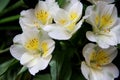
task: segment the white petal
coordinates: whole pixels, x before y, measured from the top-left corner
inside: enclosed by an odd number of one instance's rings
[[[55,42],[53,40],[49,39],[50,40],[45,40],[41,43],[47,43],[48,50],[45,56],[42,57],[46,57],[50,55],[53,51],[55,47]]]
[[[109,64],[103,67],[103,70],[104,74],[108,74],[108,77],[115,78],[117,78],[119,75],[119,71],[117,67],[113,64],[111,64],[113,63]],[[112,80],[112,79],[111,78],[111,80]]]
[[[38,30],[35,28],[28,28],[30,29],[23,29],[26,30],[26,31],[22,33],[21,38],[23,45],[26,44],[24,43],[31,39],[35,38],[39,39],[39,30]]]
[[[53,24],[54,25],[49,25],[44,28],[44,30],[48,32],[48,35],[52,38],[59,40],[66,40],[70,39],[72,35],[68,33],[64,27],[64,26],[57,25]]]
[[[15,36],[13,40],[14,43],[21,43],[21,34],[19,34]]]
[[[54,21],[58,24],[65,25],[68,21],[68,16],[67,12],[63,9],[59,9],[54,16]],[[64,24],[59,21],[64,20],[66,22]]]
[[[35,18],[34,11],[33,9],[27,9],[29,10],[24,10],[20,13],[21,17],[20,16],[19,22],[23,30],[26,28],[32,27],[38,27],[38,25],[36,26],[37,25],[34,23],[38,23],[37,19]]]
[[[81,66],[81,71],[85,78],[89,80],[90,69],[89,68],[84,61],[83,63],[82,61]]]
[[[33,57],[35,56],[30,53],[24,53],[21,58],[20,61],[21,64],[27,67],[31,67],[35,65],[37,63],[35,58],[37,57]]]
[[[116,47],[110,47],[106,49],[104,49],[108,55],[109,57],[109,63],[111,63],[115,57],[116,57],[118,52]]]
[[[82,15],[82,11],[83,7],[82,3],[78,1],[79,2],[77,2],[74,4],[73,5],[70,9],[69,12],[70,13],[74,12],[77,13],[77,16],[74,21],[78,21],[81,17]]]
[[[112,24],[108,26],[107,27],[110,27],[113,26],[117,19],[117,10],[114,4],[109,4],[109,5],[107,3],[104,3],[104,2],[99,2],[97,4],[98,5],[98,8],[100,13],[100,16],[105,16],[105,15],[109,15],[113,21],[112,21]],[[102,6],[102,7],[101,7]],[[105,26],[106,27],[106,26]]]
[[[48,65],[50,60],[51,60],[52,56],[50,55],[46,58],[39,58],[39,62],[34,66],[30,68],[29,67],[29,72],[33,75],[34,75],[40,71],[40,70],[44,70]]]
[[[88,31],[87,30],[86,36],[88,39],[89,40],[93,42],[96,42],[96,36],[92,33],[94,32]]]
[[[115,22],[114,28],[111,29],[112,32],[115,33],[119,44],[120,42],[120,36],[119,38],[120,34],[120,18],[118,18],[116,24]]]
[[[94,52],[96,51],[94,49],[96,45],[92,43],[89,43],[85,45],[82,51],[84,57],[86,62],[87,62],[88,65],[90,65],[90,55]]]
[[[23,46],[21,45],[15,44],[10,47],[10,52],[12,56],[19,60],[20,60],[22,56],[25,52],[25,50]]]
[[[95,6],[89,6],[86,8],[85,15],[85,16],[89,16],[88,17],[86,20],[86,22],[92,25],[92,26],[96,26],[95,21],[96,20],[94,20],[97,15],[98,17],[97,12],[94,11]]]
[[[73,34],[79,29],[80,29],[83,22],[81,19],[74,27],[74,30],[70,33]]]
[[[106,35],[96,35],[96,39],[99,46],[103,48],[107,48],[111,45],[112,46],[117,45],[117,39],[115,34],[111,32]]]

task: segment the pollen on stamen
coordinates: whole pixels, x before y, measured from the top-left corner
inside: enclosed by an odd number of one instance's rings
[[[75,20],[78,16],[79,15],[75,12],[71,12],[69,17],[71,21],[72,20]]]
[[[48,23],[47,22],[48,16],[49,18],[49,13],[48,12],[44,10],[39,10],[41,11],[36,12],[35,16],[36,16],[38,20],[39,20],[44,24]]]
[[[32,38],[34,39],[30,39],[30,40],[26,42],[25,47],[26,49],[31,50],[37,50],[39,45],[39,40],[36,38]]]

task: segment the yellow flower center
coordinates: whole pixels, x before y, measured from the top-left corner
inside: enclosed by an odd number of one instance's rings
[[[41,46],[42,48],[43,53],[42,56],[45,57],[48,52],[48,44],[45,42],[43,42]]]
[[[69,19],[73,21],[74,20],[78,17],[78,14],[75,12],[71,12],[69,16]]]
[[[70,31],[70,32],[74,30],[76,23],[74,22],[70,24],[65,28],[69,29],[67,30]]]
[[[105,51],[100,49],[100,50],[97,51],[92,53],[90,56],[90,66],[96,69],[101,69],[101,66],[109,63],[109,56]]]
[[[59,19],[59,24],[64,25],[66,24],[67,20],[63,19],[61,19],[60,21]]]
[[[44,10],[39,10],[41,11],[38,11],[35,15],[39,21],[40,20],[42,23],[42,24],[46,24],[48,20],[49,14],[48,12]]]
[[[29,50],[37,50],[39,46],[39,40],[36,38],[32,38],[34,39],[31,39],[25,43],[25,48]]]
[[[104,15],[100,17],[98,16],[95,17],[95,23],[97,27],[101,30],[104,30],[110,28],[113,23],[113,20],[110,15]]]

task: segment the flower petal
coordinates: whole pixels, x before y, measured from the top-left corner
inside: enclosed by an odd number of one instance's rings
[[[24,53],[21,58],[20,61],[21,64],[27,67],[31,67],[37,64],[37,60],[34,58],[37,58],[33,55],[29,53]]]
[[[113,79],[118,77],[119,75],[119,71],[117,67],[113,64],[111,64],[113,63],[109,64],[103,67],[103,70],[104,74],[108,74],[108,77],[113,78]],[[105,79],[108,80],[110,79]],[[112,79],[111,78],[111,80],[112,80]]]
[[[92,33],[94,32],[88,31],[87,30],[86,36],[88,39],[89,40],[93,42],[96,42],[96,36]]]
[[[81,65],[81,69],[82,73],[83,74],[85,78],[89,80],[90,69],[89,68],[84,61],[83,63],[82,61]]]
[[[40,44],[44,43],[42,44],[46,43],[47,45],[46,44],[47,49],[43,55],[43,57],[46,57],[50,55],[53,51],[55,47],[55,42],[53,40],[49,39],[50,40],[45,40]]]
[[[69,11],[69,17],[73,19],[72,20],[76,22],[77,21],[81,18],[82,14],[83,4],[82,6],[81,2],[78,1],[74,4],[73,4]]]
[[[52,24],[54,25],[48,25],[43,29],[48,32],[48,35],[52,38],[59,40],[66,40],[70,39],[72,35],[68,33],[64,27],[56,24]]]
[[[96,45],[92,43],[89,43],[85,45],[82,52],[84,57],[87,64],[90,65],[90,56],[94,51],[95,53],[94,47],[95,49]]]
[[[48,65],[48,64],[52,57],[50,54],[48,57],[44,58],[39,58],[39,60],[36,65],[30,68],[29,67],[29,72],[33,75],[34,75],[41,70],[44,70]]]
[[[21,11],[20,16],[21,14],[20,20],[19,18],[19,22],[23,30],[27,28],[33,27],[37,27],[36,28],[40,26],[39,24],[38,26],[39,23],[37,19],[35,17],[34,13],[34,9],[27,9],[29,10],[25,10]]]
[[[116,47],[110,47],[106,49],[104,49],[104,50],[109,57],[109,61],[108,64],[112,62],[115,57],[117,56],[118,52]]]
[[[19,34],[15,36],[13,40],[14,43],[21,43],[21,34]]]
[[[103,48],[107,48],[111,45],[112,46],[117,45],[117,39],[115,34],[111,32],[109,34],[105,35],[96,35],[96,39],[99,46]]]
[[[15,44],[10,47],[10,52],[12,56],[19,60],[20,60],[22,56],[26,51],[23,46],[18,44]]]

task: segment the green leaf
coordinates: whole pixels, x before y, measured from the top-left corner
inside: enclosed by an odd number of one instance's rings
[[[0,0],[0,12],[6,7],[10,0]]]
[[[54,52],[55,55],[53,57],[50,63],[50,68],[52,79],[53,80],[59,80],[59,74],[64,60],[64,54],[57,50],[57,51]]]
[[[27,69],[28,68],[23,66],[20,71],[19,71],[17,75],[19,75],[26,71]]]
[[[36,75],[33,80],[51,80],[51,78],[50,74],[45,74],[41,75]]]
[[[80,70],[79,71],[75,71],[73,72],[70,80],[86,80],[83,76],[81,72],[79,72]]]
[[[56,49],[54,53],[54,55],[50,63],[50,68],[51,72],[52,80],[70,80],[72,72],[71,63],[71,59],[73,55],[74,51],[72,48],[73,47],[69,47],[72,46],[66,41],[62,41],[62,43],[61,41],[59,45],[61,45],[61,48],[60,49]]]
[[[13,59],[8,61],[7,61],[1,64],[0,67],[0,76],[4,74],[9,68],[18,62],[17,60]]]

